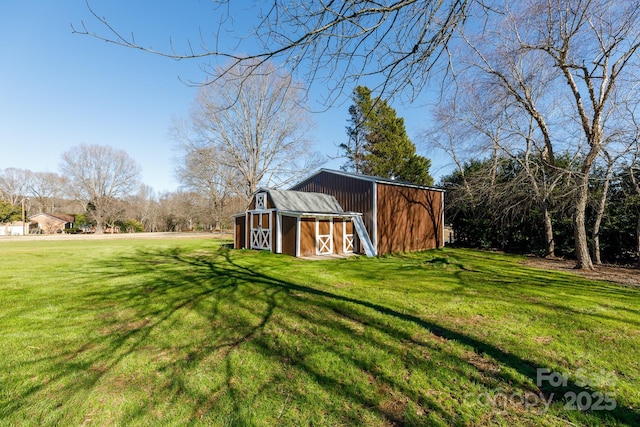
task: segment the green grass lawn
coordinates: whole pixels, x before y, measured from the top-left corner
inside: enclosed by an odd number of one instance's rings
[[[522,267],[522,258],[492,253],[450,249],[374,259],[307,261],[263,252],[227,250],[211,239],[152,240],[26,241],[0,242],[0,425],[317,425],[393,426],[400,425],[640,425],[640,289],[587,280],[574,275]],[[552,381],[537,381],[540,368],[549,369]],[[570,409],[574,402],[590,408],[584,411]],[[562,372],[562,385],[552,386]]]

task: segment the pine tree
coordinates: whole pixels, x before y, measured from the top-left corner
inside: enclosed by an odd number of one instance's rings
[[[416,154],[416,147],[407,135],[403,118],[397,116],[396,111],[384,100],[378,97],[372,99],[370,88],[359,86],[354,90],[353,99],[354,103],[349,109],[349,125],[346,129],[349,137],[348,142],[340,145],[348,160],[343,169],[361,173],[395,179],[425,185],[431,185],[433,180],[429,173],[430,160],[422,156]]]

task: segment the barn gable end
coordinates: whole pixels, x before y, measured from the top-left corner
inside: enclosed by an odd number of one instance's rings
[[[365,227],[373,242],[378,254],[431,249],[443,247],[444,201],[444,191],[437,188],[417,185],[379,177],[361,175],[340,171],[322,169],[294,186],[292,190],[318,192],[334,196],[345,210],[361,212]]]
[[[426,189],[377,183],[377,203],[378,247],[379,253],[404,252],[424,250],[443,247],[442,235],[443,231],[442,224],[442,201],[443,193]]]

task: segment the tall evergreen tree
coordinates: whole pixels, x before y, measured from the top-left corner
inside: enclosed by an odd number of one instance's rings
[[[347,143],[340,146],[344,151],[345,156],[348,160],[343,169],[365,174],[378,176],[427,185],[431,185],[433,180],[429,173],[430,160],[425,157],[416,154],[416,147],[407,135],[403,118],[397,116],[396,111],[384,100],[378,97],[372,98],[370,88],[359,86],[354,90],[353,97],[354,104],[349,108],[349,124],[346,128],[349,139]]]

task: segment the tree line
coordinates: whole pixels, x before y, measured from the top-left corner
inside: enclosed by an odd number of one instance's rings
[[[468,202],[475,198],[476,216],[489,218],[500,205],[501,214],[485,224],[505,241],[515,241],[524,230],[510,228],[514,221],[527,222],[533,217],[524,214],[526,205],[539,217],[529,236],[543,234],[543,255],[570,254],[576,259],[578,268],[589,269],[600,262],[603,246],[601,227],[611,221],[612,197],[633,194],[622,178],[635,180],[640,132],[638,125],[640,22],[640,12],[634,3],[622,2],[588,1],[552,2],[533,1],[513,3],[495,2],[493,9],[478,8],[472,26],[458,30],[451,59],[457,65],[434,113],[432,126],[424,139],[445,149],[457,166],[456,174],[445,179],[445,185],[459,184],[467,192]],[[572,238],[571,250],[558,250],[561,236],[568,229]],[[630,247],[614,249],[609,240],[606,257],[614,259]],[[454,207],[460,194],[454,190],[451,195]]]
[[[491,248],[514,252],[535,254],[541,256],[556,256],[575,258],[574,236],[572,218],[576,194],[570,173],[566,170],[558,171],[552,188],[545,200],[545,212],[539,205],[522,163],[524,154],[520,152],[517,159],[501,156],[466,162],[460,169],[442,178],[441,184],[446,190],[446,219],[454,227],[457,244],[470,247]],[[603,164],[599,164],[591,175],[589,183],[589,198],[586,209],[587,227],[592,258],[595,264],[608,263],[636,265],[640,262],[640,171],[639,165],[621,164],[611,171]],[[569,165],[571,160],[567,153],[560,153],[557,161]],[[544,223],[547,219],[551,221],[552,232],[550,241]],[[540,180],[544,170],[540,167],[535,173]]]
[[[21,221],[23,212],[28,221],[29,216],[40,213],[53,214],[70,214],[75,216],[75,227],[67,232],[94,231],[98,233],[116,228],[123,232],[206,231],[227,230],[231,227],[230,215],[245,208],[244,199],[230,199],[224,211],[219,211],[213,200],[205,194],[187,189],[157,194],[148,186],[140,183],[136,176],[127,175],[118,177],[129,182],[116,191],[118,176],[104,174],[105,180],[97,179],[87,186],[81,186],[76,176],[48,172],[35,172],[25,169],[7,168],[0,170],[0,224]],[[73,148],[73,152],[92,152],[99,151],[127,155],[105,146],[82,146]],[[114,158],[101,156],[104,168]],[[91,168],[88,163],[82,172],[86,180]]]

